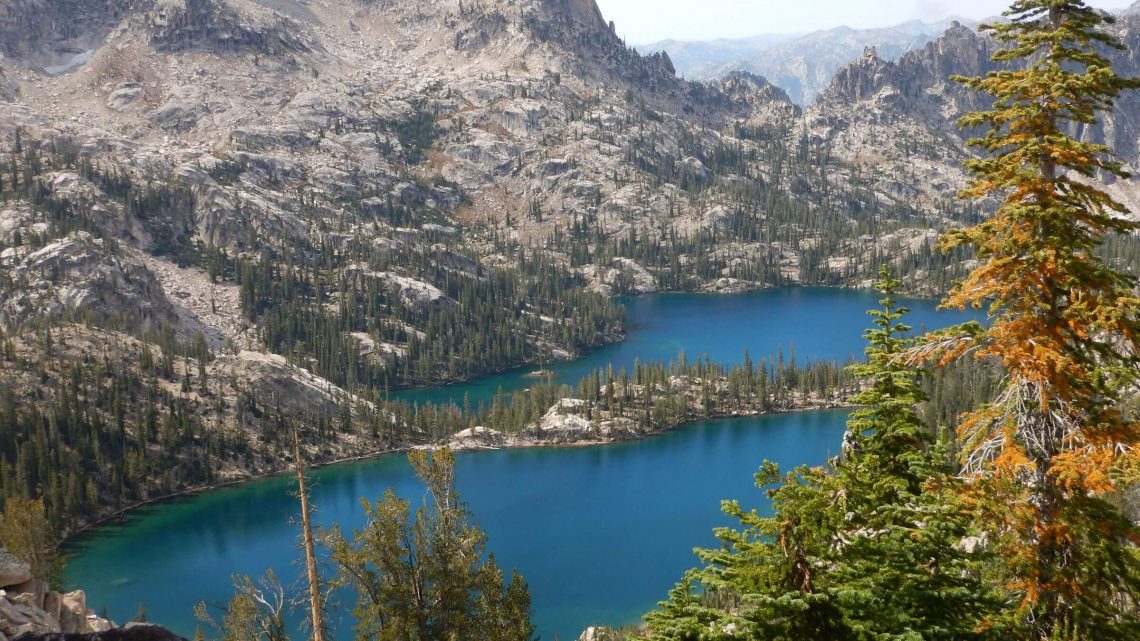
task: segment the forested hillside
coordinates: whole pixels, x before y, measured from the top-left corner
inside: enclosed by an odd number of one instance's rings
[[[794,407],[796,401],[837,404],[858,387],[832,363],[785,372],[770,361],[755,370],[722,371],[711,364],[673,371],[652,363],[626,376],[597,374],[575,391],[543,385],[487,408],[411,407],[385,401],[391,390],[460,380],[577,355],[624,337],[624,317],[612,296],[660,291],[736,292],[774,286],[868,286],[887,265],[905,293],[941,296],[980,265],[976,242],[941,251],[936,242],[947,231],[980,224],[1001,205],[1001,193],[967,202],[954,197],[968,179],[958,167],[973,156],[951,120],[989,103],[948,81],[950,74],[989,72],[992,43],[961,26],[893,63],[871,51],[844,71],[806,113],[761,77],[740,73],[708,85],[677,79],[667,55],[642,56],[625,46],[591,0],[269,3],[247,0],[43,2],[0,1],[0,463],[4,497],[44,497],[53,525],[71,527],[169,493],[280,470],[290,464],[294,431],[311,460],[322,462],[440,441],[479,426],[524,439],[564,397],[580,391],[580,417],[605,438],[634,438],[699,417]],[[946,432],[995,385],[995,366],[988,363],[935,373],[928,413]],[[1125,97],[1107,126],[1065,130],[1119,145],[1127,162],[1137,162],[1127,142],[1136,109]],[[1134,270],[1140,256],[1134,229],[1091,247],[1119,270]],[[1127,43],[1140,36],[1134,17],[1112,28]],[[1121,177],[1110,188],[1126,204],[1136,187]]]
[[[4,349],[2,466],[20,473],[4,480],[6,495],[48,495],[53,520],[87,519],[139,500],[280,468],[294,427],[319,461],[439,439],[468,425],[452,408],[386,406],[386,393],[404,387],[449,382],[574,355],[623,338],[624,318],[609,296],[664,290],[728,291],[797,284],[862,285],[886,262],[917,292],[942,292],[961,274],[963,253],[944,256],[932,247],[938,231],[978,217],[949,198],[925,201],[895,197],[820,142],[796,132],[802,113],[764,79],[739,74],[713,86],[678,80],[665,56],[642,57],[622,44],[592,2],[292,3],[270,5],[250,0],[181,0],[169,2],[1,3],[0,81],[0,316]]]

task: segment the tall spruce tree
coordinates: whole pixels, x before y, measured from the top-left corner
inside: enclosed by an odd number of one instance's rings
[[[872,310],[875,327],[866,333],[868,362],[854,367],[867,386],[854,400],[864,406],[852,413],[844,456],[826,468],[801,468],[783,477],[783,484],[770,492],[774,513],[770,518],[742,509],[737,501],[725,501],[724,510],[741,521],[742,529],[722,528],[717,533],[724,547],[696,552],[706,566],[690,572],[659,610],[647,616],[653,638],[681,641],[744,638],[770,640],[948,640],[986,638],[983,622],[998,604],[981,582],[980,558],[960,544],[969,534],[968,521],[957,501],[957,484],[945,448],[935,445],[915,409],[925,399],[916,372],[900,363],[910,328],[899,321],[907,310],[897,307],[893,296],[899,284],[884,271],[878,286],[884,293],[882,309]],[[778,466],[766,462],[756,481],[761,487],[781,482]]]
[[[1135,548],[1140,532],[1116,507],[1117,496],[1135,468],[1140,425],[1120,410],[1121,394],[1140,383],[1140,305],[1134,276],[1112,268],[1094,252],[1107,236],[1135,232],[1140,224],[1122,215],[1127,211],[1096,184],[1098,177],[1126,175],[1108,147],[1073,137],[1111,107],[1119,93],[1140,83],[1116,75],[1102,51],[1122,46],[1102,29],[1113,18],[1079,0],[1018,0],[1006,13],[1008,23],[985,26],[1005,46],[993,56],[1006,69],[960,81],[995,98],[991,109],[963,116],[960,125],[987,131],[970,142],[985,153],[967,163],[975,178],[963,195],[1004,201],[998,211],[982,224],[946,235],[944,249],[974,248],[981,262],[944,300],[946,307],[988,307],[992,322],[987,328],[973,323],[929,336],[912,355],[945,363],[967,355],[1001,360],[1010,376],[994,402],[964,418],[960,431],[972,507],[1004,562],[995,565],[996,578],[1011,589],[1016,606],[1008,616],[1019,636],[1028,639],[1140,639],[1140,571]]]

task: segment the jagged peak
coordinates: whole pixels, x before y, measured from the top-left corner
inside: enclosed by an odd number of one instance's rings
[[[800,114],[800,108],[796,106],[786,92],[781,88],[773,84],[762,76],[748,71],[735,70],[716,83],[716,88],[731,100],[739,104],[747,105],[751,113],[765,112],[764,106],[777,106],[783,113]]]
[[[993,41],[956,20],[939,37],[916,49],[906,52],[896,61],[882,61],[869,46],[862,56],[838,72],[817,103],[825,111],[850,109],[853,104],[868,101],[891,103],[891,113],[933,113],[948,110],[955,112],[979,106],[978,98],[950,79],[952,75],[980,76],[996,67],[991,57],[995,45]]]

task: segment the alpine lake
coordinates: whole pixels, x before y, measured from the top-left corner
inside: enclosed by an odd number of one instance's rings
[[[632,625],[664,598],[686,569],[698,564],[692,549],[719,545],[712,528],[732,524],[720,511],[721,499],[738,498],[746,508],[767,509],[766,499],[752,478],[765,458],[786,467],[822,463],[838,453],[848,412],[831,410],[699,422],[644,440],[603,446],[475,451],[457,454],[457,489],[488,536],[488,548],[506,571],[516,567],[531,586],[534,625],[540,639],[572,641],[589,625]],[[232,575],[260,576],[272,567],[286,587],[301,587],[298,508],[293,477],[283,475],[143,507],[70,543],[66,582],[86,589],[91,607],[117,621],[129,621],[143,604],[149,618],[190,639],[198,626],[192,610],[197,602],[224,603],[233,593]],[[813,288],[789,288],[742,294],[659,294],[621,300],[627,309],[627,339],[576,359],[546,365],[556,381],[571,384],[598,368],[631,371],[635,362],[668,362],[683,354],[729,365],[741,362],[746,348],[754,362],[780,354],[798,361],[861,358],[865,344],[861,336],[871,321],[865,311],[878,305],[874,292]],[[402,454],[310,470],[315,524],[350,531],[365,524],[360,498],[379,499],[389,487],[419,506],[425,491]],[[531,367],[451,386],[404,391],[392,396],[412,402],[489,402],[496,394],[529,387],[536,380]],[[903,320],[918,330],[945,327],[976,315],[935,311],[935,301],[904,300],[912,312]],[[329,617],[337,640],[352,640],[353,595],[346,591],[334,600]],[[290,615],[298,624],[304,612]]]

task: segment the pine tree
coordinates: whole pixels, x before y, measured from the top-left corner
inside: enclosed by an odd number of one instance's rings
[[[1101,28],[1113,19],[1079,0],[1017,0],[1005,14],[1010,22],[987,27],[1004,46],[993,58],[1006,67],[981,78],[960,78],[966,85],[994,97],[993,108],[962,117],[962,127],[989,129],[970,143],[986,153],[967,163],[974,177],[964,196],[1001,199],[1001,209],[980,225],[946,234],[943,249],[974,248],[981,263],[943,301],[947,307],[988,306],[992,322],[987,328],[975,323],[930,335],[913,356],[947,363],[964,356],[1000,359],[1010,376],[994,402],[964,418],[960,428],[970,498],[981,524],[1003,557],[996,576],[1012,590],[1017,607],[1009,619],[1025,639],[1140,638],[1135,602],[1140,593],[1140,570],[1134,548],[1140,533],[1114,505],[1140,444],[1140,425],[1119,410],[1122,393],[1140,383],[1140,305],[1133,276],[1113,269],[1094,253],[1108,235],[1136,232],[1140,224],[1123,216],[1126,210],[1095,184],[1098,176],[1127,176],[1107,147],[1074,138],[1068,133],[1094,123],[1122,91],[1140,86],[1137,80],[1118,77],[1101,51],[1122,46]]]
[[[413,641],[421,639],[494,639],[504,641],[530,641],[532,637],[529,589],[516,572],[508,583],[491,555],[485,555],[486,535],[469,522],[470,515],[454,488],[454,456],[446,449],[430,455],[418,450],[408,454],[417,476],[427,485],[431,503],[411,513],[409,502],[396,497],[390,489],[379,503],[363,502],[369,522],[348,541],[336,527],[326,536],[342,584],[353,587],[359,596],[355,611],[357,639],[384,641]]]
[[[883,267],[877,287],[883,292],[882,309],[869,311],[876,327],[864,333],[869,343],[866,362],[852,367],[854,373],[867,382],[864,390],[851,399],[862,407],[852,412],[848,425],[847,456],[835,466],[841,493],[839,505],[844,514],[839,539],[842,551],[834,571],[834,592],[857,639],[921,639],[925,641],[982,638],[983,619],[997,608],[996,597],[982,583],[980,553],[966,551],[961,543],[971,534],[968,518],[958,500],[959,486],[945,443],[936,443],[917,412],[917,405],[929,399],[921,387],[919,374],[902,362],[901,356],[913,341],[905,337],[912,329],[900,321],[909,310],[895,305],[895,293],[902,284]]]
[[[915,408],[925,398],[914,372],[900,362],[910,328],[899,322],[906,310],[895,307],[894,292],[900,284],[884,271],[879,286],[884,293],[881,310],[871,310],[876,327],[868,331],[867,362],[853,369],[868,385],[854,400],[864,406],[851,415],[845,455],[828,467],[798,469],[782,477],[777,465],[766,462],[756,480],[759,486],[783,484],[770,492],[774,513],[770,518],[742,509],[737,501],[727,501],[722,508],[744,527],[718,529],[722,550],[697,550],[705,567],[691,572],[658,611],[646,616],[653,638],[679,641],[746,638],[769,641],[857,639],[878,640],[984,639],[983,620],[997,605],[982,583],[979,554],[967,553],[960,544],[969,534],[968,521],[956,500],[955,482],[944,447],[935,446]]]

